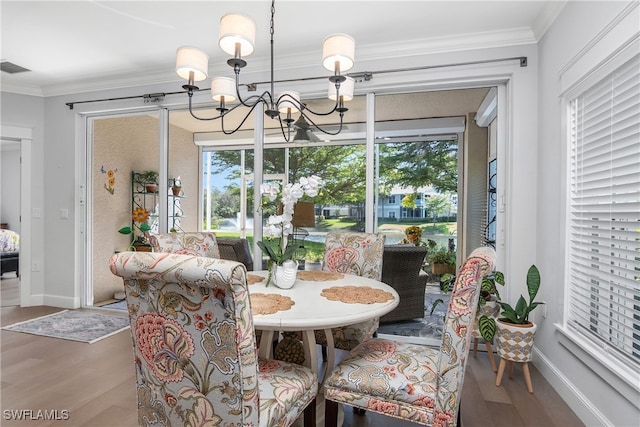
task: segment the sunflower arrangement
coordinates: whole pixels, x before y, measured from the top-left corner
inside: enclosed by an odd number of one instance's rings
[[[141,207],[136,207],[132,212],[132,220],[135,222],[134,227],[124,227],[118,230],[119,233],[127,235],[128,234],[132,234],[132,240],[130,246],[132,249],[136,240],[143,244],[147,240],[149,232],[151,228],[147,222],[150,216],[149,211]],[[137,236],[136,235],[136,230],[139,230],[143,233]]]

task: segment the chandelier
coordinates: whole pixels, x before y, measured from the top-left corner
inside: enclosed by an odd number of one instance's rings
[[[192,99],[194,92],[200,90],[194,83],[208,78],[208,55],[200,49],[189,46],[183,46],[177,49],[176,73],[188,83],[182,86],[187,92],[189,101],[189,112],[195,119],[208,121],[220,119],[222,131],[228,135],[237,132],[256,107],[262,103],[265,107],[265,114],[272,119],[277,119],[284,138],[288,143],[292,138],[292,126],[295,127],[293,115],[299,113],[316,129],[328,135],[338,135],[342,130],[344,113],[349,110],[343,104],[353,98],[354,79],[340,74],[352,68],[354,64],[355,42],[351,36],[344,34],[332,34],[326,37],[323,43],[322,62],[323,67],[333,73],[329,78],[328,98],[336,102],[329,111],[323,112],[314,111],[301,101],[299,93],[295,91],[283,91],[277,94],[274,90],[274,30],[275,0],[272,0],[270,26],[270,90],[243,99],[240,93],[240,71],[248,64],[244,58],[250,55],[254,50],[256,27],[255,21],[250,17],[240,14],[229,14],[222,17],[220,21],[218,46],[226,53],[234,56],[226,61],[234,69],[235,79],[227,77],[214,77],[211,81],[211,98],[219,103],[218,113],[211,117],[200,117],[195,114],[192,107]],[[341,120],[338,129],[333,132],[323,129],[312,120],[311,116],[327,116],[337,112]],[[241,107],[249,108],[238,126],[230,130],[225,128],[224,119],[226,115]],[[237,101],[234,106],[228,105]]]

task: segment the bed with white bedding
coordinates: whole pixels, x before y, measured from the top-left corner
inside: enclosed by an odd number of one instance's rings
[[[1,275],[7,272],[14,272],[19,276],[19,256],[20,238],[19,234],[11,230],[5,229],[0,229],[0,275]]]

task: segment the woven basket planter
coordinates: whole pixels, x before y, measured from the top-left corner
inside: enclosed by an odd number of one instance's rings
[[[432,264],[431,265],[432,274],[437,275],[442,275],[447,273],[451,274],[455,274],[455,265],[447,264],[434,264],[436,263]]]
[[[497,350],[499,357],[506,360],[516,362],[527,362],[531,360],[531,350],[533,346],[535,333],[537,329],[537,325],[533,323],[522,325],[516,325],[504,322],[498,319],[497,324],[496,338],[497,344]]]

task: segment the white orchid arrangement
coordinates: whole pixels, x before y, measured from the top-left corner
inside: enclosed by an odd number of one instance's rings
[[[266,239],[277,244],[269,244],[262,241],[257,243],[262,250],[269,258],[269,262],[268,267],[270,271],[273,264],[282,265],[283,262],[291,259],[296,251],[302,248],[292,244],[288,244],[288,237],[293,231],[293,227],[292,223],[295,204],[305,195],[312,197],[317,196],[323,181],[320,177],[313,175],[313,176],[300,178],[299,183],[287,183],[282,189],[279,183],[268,183],[262,184],[260,188],[263,198],[267,198],[271,202],[275,202],[279,197],[282,208],[282,213],[271,215],[268,219],[264,232]]]

